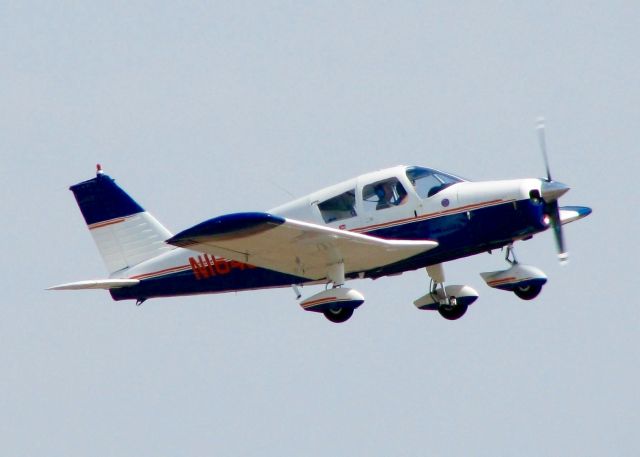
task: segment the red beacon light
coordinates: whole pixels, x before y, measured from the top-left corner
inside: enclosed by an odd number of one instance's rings
[[[96,174],[101,175],[99,174],[103,174],[103,170],[101,164],[97,163],[99,164],[96,164]]]

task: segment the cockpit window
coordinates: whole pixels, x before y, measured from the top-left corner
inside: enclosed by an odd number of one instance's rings
[[[406,173],[406,175],[413,185],[420,198],[427,198],[432,196],[453,184],[464,181],[461,178],[438,171],[421,167],[408,167]]]
[[[325,223],[328,223],[353,217],[357,215],[355,208],[355,189],[351,189],[351,190],[332,198],[318,204],[322,216]]]
[[[403,205],[407,199],[407,192],[397,178],[392,178],[379,181],[364,186],[363,191],[363,197],[364,209],[367,211],[380,210],[395,206]]]

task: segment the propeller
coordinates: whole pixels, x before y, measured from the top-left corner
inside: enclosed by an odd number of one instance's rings
[[[545,212],[549,218],[550,225],[554,233],[558,254],[558,258],[561,264],[567,263],[569,256],[565,245],[558,203],[558,199],[571,189],[565,184],[552,180],[546,146],[545,123],[544,118],[539,118],[537,122],[537,128],[538,138],[545,165],[547,177],[542,180],[541,189],[541,195],[545,203]]]

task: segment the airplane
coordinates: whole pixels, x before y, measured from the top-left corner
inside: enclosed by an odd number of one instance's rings
[[[138,305],[151,298],[286,287],[293,287],[297,300],[301,299],[300,286],[323,285],[324,289],[299,302],[304,310],[323,314],[332,323],[346,322],[365,300],[361,292],[345,286],[347,280],[392,276],[424,267],[431,282],[426,294],[413,302],[418,309],[436,311],[447,320],[460,319],[479,295],[471,286],[447,284],[443,263],[499,249],[505,250],[505,270],[480,273],[489,287],[512,292],[524,301],[537,297],[548,278],[539,268],[517,262],[513,244],[550,229],[554,232],[560,262],[568,259],[561,225],[587,217],[593,210],[582,206],[559,206],[558,200],[569,190],[568,186],[552,179],[545,146],[544,125],[539,123],[538,134],[547,173],[546,177],[475,182],[436,169],[401,165],[361,175],[315,192],[265,212],[243,212],[216,216],[174,235],[125,192],[98,165],[95,177],[70,187],[109,273],[109,278],[75,282],[53,286],[48,290],[107,289],[114,300],[135,300]]]

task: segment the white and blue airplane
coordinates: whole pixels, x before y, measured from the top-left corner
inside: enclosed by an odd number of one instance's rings
[[[321,190],[265,212],[233,213],[212,218],[174,235],[137,203],[98,167],[95,178],[70,186],[109,273],[109,278],[63,284],[49,288],[55,290],[106,289],[115,300],[133,299],[139,305],[149,298],[238,291],[293,286],[297,299],[301,298],[299,285],[324,285],[323,290],[299,302],[304,310],[321,313],[332,322],[345,322],[364,301],[362,293],[345,286],[347,280],[390,276],[425,267],[431,282],[425,295],[413,302],[418,309],[437,311],[448,320],[460,319],[479,295],[471,286],[446,284],[443,266],[444,262],[505,248],[506,270],[481,273],[482,278],[491,287],[514,292],[520,299],[531,300],[539,294],[548,277],[538,268],[517,262],[513,249],[514,242],[528,239],[550,228],[554,231],[560,260],[566,261],[568,256],[563,239],[562,225],[582,218],[592,213],[590,208],[579,206],[559,207],[558,200],[570,187],[551,179],[544,141],[544,130],[540,125],[539,134],[547,171],[547,178],[537,178],[474,182],[438,170],[414,166],[398,166],[362,175]]]

